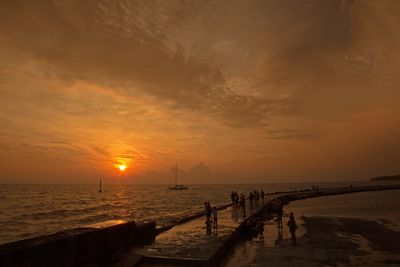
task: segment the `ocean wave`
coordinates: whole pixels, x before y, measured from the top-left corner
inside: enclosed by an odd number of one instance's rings
[[[61,209],[51,210],[34,213],[24,213],[17,216],[12,219],[15,221],[24,220],[29,219],[38,220],[42,219],[63,218],[73,216],[85,215],[96,212],[100,210],[104,210],[111,209],[115,206],[108,204],[104,204],[106,205],[103,205],[92,207],[72,209]]]

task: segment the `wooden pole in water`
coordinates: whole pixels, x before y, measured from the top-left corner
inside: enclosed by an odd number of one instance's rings
[[[177,184],[178,170],[177,164],[176,162],[176,167],[175,180],[175,187]]]
[[[99,193],[103,192],[102,191],[102,181],[100,178],[99,189]]]

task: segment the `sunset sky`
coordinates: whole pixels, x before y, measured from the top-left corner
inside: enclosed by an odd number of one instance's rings
[[[172,0],[144,1],[122,0],[1,0],[0,5],[0,183],[96,183],[100,177],[108,183],[168,183],[173,180],[171,170],[178,162],[183,183],[217,183],[282,182],[365,180],[373,176],[400,174],[400,0],[228,0],[208,1]],[[120,171],[116,165],[127,165],[126,170]]]

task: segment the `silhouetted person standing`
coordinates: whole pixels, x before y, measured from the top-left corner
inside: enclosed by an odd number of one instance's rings
[[[211,202],[205,202],[205,207],[206,221],[206,225],[209,221],[210,225],[211,223],[212,209],[210,203]]]
[[[250,208],[252,209],[253,207],[253,201],[254,197],[253,192],[250,192],[249,197]]]
[[[242,193],[240,197],[240,201],[239,206],[242,208],[243,214],[244,219],[246,216],[246,200],[244,195]]]
[[[237,192],[235,192],[235,199],[234,203],[235,201],[235,206],[238,207],[239,205],[239,196]]]
[[[259,207],[260,194],[258,190],[256,190],[255,193],[254,197],[255,201],[255,206],[258,207]]]
[[[291,232],[292,241],[292,245],[296,245],[296,235],[295,233],[298,227],[294,218],[293,212],[291,212],[290,215],[289,220],[287,224],[289,228],[290,234]]]

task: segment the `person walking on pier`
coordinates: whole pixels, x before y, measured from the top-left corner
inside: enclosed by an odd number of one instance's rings
[[[293,212],[291,212],[290,215],[289,220],[287,224],[289,226],[289,230],[291,234],[292,241],[292,245],[296,245],[296,233],[295,233],[298,227],[295,220]]]
[[[258,190],[256,190],[255,193],[254,197],[255,201],[255,205],[258,209],[259,206],[260,194]]]
[[[261,190],[261,199],[263,203],[264,201],[264,196],[265,194],[263,190]]]
[[[237,192],[235,192],[235,197],[234,204],[235,202],[235,207],[238,207],[239,205],[239,196]]]

